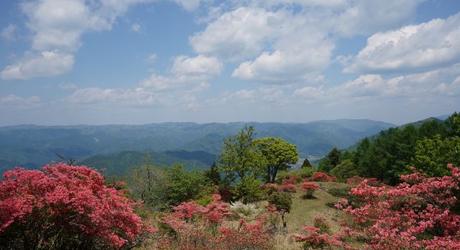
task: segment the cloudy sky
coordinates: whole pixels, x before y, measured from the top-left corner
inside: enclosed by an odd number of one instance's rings
[[[31,0],[29,1],[0,1],[0,125],[25,124],[94,124],[125,123],[132,124],[171,121],[213,122],[250,121],[305,122],[314,120],[348,118],[365,118],[400,123],[460,111],[460,1],[455,0],[226,0]]]

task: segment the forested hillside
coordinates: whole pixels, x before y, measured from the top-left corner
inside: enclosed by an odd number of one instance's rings
[[[411,172],[410,167],[415,166],[421,171],[430,176],[441,176],[449,173],[449,169],[446,167],[448,163],[456,164],[460,164],[460,114],[455,113],[444,120],[432,118],[399,127],[381,131],[378,135],[364,139],[350,149],[341,151],[336,149],[331,150],[326,157],[319,162],[319,169],[328,172],[330,172],[344,179],[356,175],[367,177],[374,177],[387,183],[395,183],[399,181],[399,175]]]

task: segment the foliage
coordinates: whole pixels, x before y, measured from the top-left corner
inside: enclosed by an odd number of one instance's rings
[[[132,170],[129,179],[129,185],[135,198],[142,199],[149,207],[151,207],[155,209],[164,210],[185,201],[207,197],[214,191],[211,184],[203,173],[198,171],[187,171],[180,165],[176,165],[166,169],[161,169],[150,164],[145,165]]]
[[[305,196],[304,197],[308,199],[312,199],[313,197],[314,191],[320,188],[319,185],[313,182],[307,182],[307,181],[302,183],[301,187],[304,191],[305,192]]]
[[[354,176],[358,176],[360,174],[356,167],[350,159],[346,159],[340,163],[330,171],[330,174],[336,177],[339,181],[344,181],[349,178]]]
[[[133,197],[144,202],[148,206],[154,208],[163,207],[164,197],[164,188],[167,181],[165,173],[162,169],[154,166],[150,163],[146,162],[144,165],[132,169],[127,177],[128,183],[129,188]]]
[[[135,214],[133,209],[134,203],[124,196],[124,192],[105,186],[103,176],[94,170],[83,166],[69,166],[65,164],[46,165],[40,170],[29,170],[18,168],[5,172],[4,178],[0,183],[0,242],[3,247],[15,249],[61,249],[74,248],[83,249],[111,247],[118,248],[133,243],[145,230],[140,217]]]
[[[298,155],[296,146],[280,138],[268,137],[257,139],[254,142],[262,154],[265,159],[266,168],[266,181],[271,183],[275,182],[278,171],[286,169],[290,167],[289,164],[295,164],[298,159]]]
[[[215,162],[211,165],[211,166],[204,174],[205,176],[213,185],[218,186],[221,184],[221,177],[219,171]]]
[[[166,182],[163,188],[164,196],[164,203],[169,206],[173,206],[178,204],[184,201],[195,199],[207,194],[213,190],[209,188],[209,184],[206,180],[205,176],[201,172],[193,171],[186,171],[180,164],[166,170]]]
[[[234,190],[235,197],[237,200],[241,200],[245,203],[249,203],[262,200],[265,196],[265,193],[263,188],[262,187],[262,182],[254,177],[246,176],[235,186],[235,192]]]
[[[218,166],[230,183],[236,181],[236,178],[242,179],[247,176],[258,177],[262,172],[262,170],[265,165],[265,159],[254,143],[254,127],[244,127],[237,135],[226,138],[218,162]]]
[[[327,155],[327,156],[320,161],[318,166],[318,170],[325,172],[329,172],[331,170],[339,164],[341,160],[342,154],[335,146]]]
[[[310,162],[307,157],[306,157],[303,162],[301,166],[301,169],[305,169],[306,168],[310,169],[313,168],[312,164]]]
[[[399,181],[399,175],[409,173],[409,166],[417,166],[431,176],[441,176],[449,172],[445,167],[448,161],[449,162],[458,164],[458,139],[460,123],[460,114],[454,113],[445,121],[438,120],[433,118],[399,127],[386,130],[371,138],[363,139],[357,146],[350,150],[342,153],[340,161],[351,160],[358,174],[365,177],[376,178],[388,184],[396,185]],[[327,161],[327,157],[323,161]]]
[[[428,138],[417,141],[415,150],[415,154],[414,158],[412,162],[415,166],[420,166],[419,169],[429,176],[441,176],[445,175],[449,173],[449,169],[445,168],[448,163],[452,163],[456,165],[460,164],[460,137],[454,137],[446,138],[442,139],[440,135],[436,135],[433,139],[428,139]]]
[[[364,234],[371,249],[459,249],[460,245],[460,215],[452,211],[458,201],[455,195],[458,193],[460,181],[460,170],[452,166],[448,166],[451,171],[450,176],[436,177],[427,177],[418,172],[401,176],[402,182],[396,186],[376,185],[374,181],[365,180],[357,186],[351,190],[351,194],[356,197],[354,201],[342,200],[337,206],[353,216],[356,224],[354,230]]]

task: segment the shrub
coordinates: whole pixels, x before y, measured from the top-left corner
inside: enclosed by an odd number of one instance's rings
[[[238,217],[239,218],[247,220],[252,220],[256,218],[260,215],[262,214],[263,210],[264,209],[259,207],[253,203],[247,204],[237,201],[238,202],[231,203],[230,208],[233,214],[237,215]]]
[[[281,192],[275,192],[268,197],[268,201],[270,205],[274,208],[274,210],[280,214],[283,224],[283,228],[286,228],[287,224],[286,226],[285,214],[290,212],[292,204],[292,197],[289,193]]]
[[[305,192],[305,198],[309,199],[313,198],[313,195],[314,191],[320,188],[319,185],[313,182],[303,182],[301,186],[301,187]]]
[[[296,241],[303,243],[303,247],[305,250],[310,249],[322,249],[342,246],[344,244],[337,238],[325,233],[321,233],[319,228],[310,226],[305,226],[304,229],[305,232],[302,234],[298,234],[294,236]]]
[[[135,214],[133,210],[134,203],[124,196],[124,192],[105,186],[103,176],[96,171],[87,167],[70,166],[65,164],[46,165],[40,170],[29,170],[18,168],[4,173],[4,178],[0,183],[0,241],[4,247],[14,249],[36,249],[91,248],[118,248],[132,243],[145,231],[140,217]]]
[[[314,221],[314,227],[318,228],[320,233],[330,233],[330,226],[324,217],[320,216],[315,216]]]
[[[242,201],[245,203],[249,203],[258,201],[262,200],[265,196],[265,193],[263,188],[262,187],[262,182],[259,180],[255,178],[251,177],[245,177],[236,185],[235,190],[235,195],[237,199]]]
[[[242,219],[237,227],[225,223],[223,219],[228,218],[232,215],[229,204],[222,202],[219,195],[215,195],[213,201],[206,206],[201,206],[194,202],[185,202],[173,208],[173,212],[163,217],[162,234],[155,243],[155,249],[185,249],[189,250],[210,249],[220,249],[224,250],[243,249],[270,249],[272,245],[271,235],[266,231],[264,216],[260,216],[252,223],[248,223],[246,220]],[[249,206],[240,203],[238,206]]]
[[[354,222],[359,226],[355,230],[365,235],[371,248],[378,249],[460,249],[460,237],[458,233],[460,229],[460,216],[452,211],[457,202],[455,195],[459,190],[460,178],[460,169],[450,166],[451,176],[435,177],[427,177],[417,172],[399,177],[402,182],[396,186],[376,185],[365,180],[350,191],[355,198],[353,203],[343,199],[337,206],[354,217]]]
[[[316,172],[312,175],[311,179],[312,181],[321,182],[331,182],[336,181],[336,178],[327,174],[323,172]]]

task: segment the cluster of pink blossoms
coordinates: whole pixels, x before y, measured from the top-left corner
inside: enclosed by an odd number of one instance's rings
[[[122,247],[127,241],[132,241],[145,229],[140,217],[135,214],[133,210],[134,203],[124,196],[122,192],[106,186],[102,175],[95,170],[82,166],[71,166],[64,164],[45,165],[41,170],[29,170],[18,168],[5,172],[0,185],[0,233],[6,232],[14,225],[28,225],[32,223],[42,227],[30,229],[36,233],[58,226],[54,224],[47,224],[53,218],[59,220],[59,227],[74,232],[79,230],[79,234],[101,239],[114,247]]]
[[[353,216],[356,222],[360,227],[354,229],[364,232],[372,249],[460,249],[460,216],[452,210],[459,204],[455,195],[459,193],[460,172],[458,168],[449,165],[451,176],[435,177],[426,177],[416,172],[412,174],[400,176],[402,183],[396,186],[377,185],[374,180],[365,180],[351,190],[351,194],[357,199],[348,205],[346,200],[342,200],[337,206]]]
[[[158,240],[157,244],[157,248],[162,249],[220,249],[224,250],[237,249],[270,249],[270,238],[264,227],[266,219],[262,216],[254,222],[249,223],[243,220],[241,220],[237,228],[225,223],[227,219],[233,215],[229,209],[229,204],[222,201],[220,195],[215,194],[211,203],[205,206],[202,206],[193,201],[188,202],[184,202],[173,208],[172,212],[164,216],[162,222],[170,228],[173,232],[173,237],[166,235],[161,236]]]

